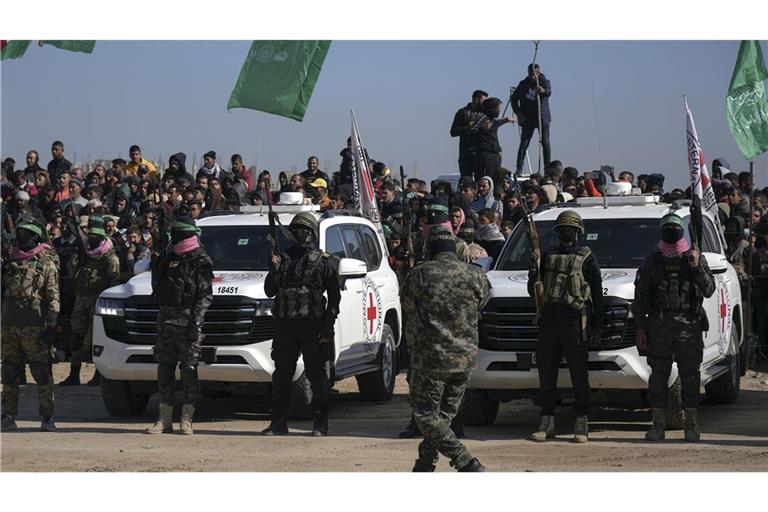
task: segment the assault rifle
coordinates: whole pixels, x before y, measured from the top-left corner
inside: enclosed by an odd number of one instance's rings
[[[82,230],[79,225],[79,219],[75,210],[76,203],[72,200],[69,204],[70,215],[67,218],[67,225],[71,233],[76,238],[76,243],[78,259],[78,267],[82,267],[85,262],[86,252],[88,247],[88,243]]]
[[[534,300],[536,311],[535,323],[537,321],[543,307],[543,302],[544,286],[541,277],[540,264],[541,266],[541,253],[538,233],[533,218],[533,214],[528,208],[527,203],[520,191],[516,173],[512,173],[516,193],[527,222],[528,232],[531,245],[531,260],[533,260],[536,279],[533,286]]]
[[[404,168],[400,164],[400,177],[403,196],[403,235],[405,247],[405,254],[408,268],[413,268],[414,264],[414,252],[412,236],[412,214],[410,205],[410,201],[408,198],[405,180]]]
[[[168,222],[166,208],[166,203],[161,203],[160,207],[160,211],[158,215],[158,237],[157,246],[153,251],[151,264],[152,280],[152,296],[160,288],[162,276],[162,267],[167,256],[168,236]]]
[[[273,210],[272,198],[270,193],[265,194],[267,198],[268,208],[268,212],[269,228],[268,237],[272,256],[278,255],[277,238],[276,215]]]

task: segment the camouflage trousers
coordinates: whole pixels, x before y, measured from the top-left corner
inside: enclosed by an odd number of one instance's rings
[[[155,357],[158,361],[158,387],[161,403],[172,403],[175,396],[176,385],[175,374],[177,366],[179,367],[183,389],[183,399],[185,404],[195,404],[201,395],[197,372],[197,368],[202,349],[202,333],[194,340],[190,340],[187,335],[187,327],[162,321],[158,324],[158,332],[155,343]]]
[[[703,345],[702,332],[698,321],[689,321],[681,316],[660,320],[652,320],[649,324],[647,332],[647,361],[652,370],[649,382],[649,401],[652,408],[666,408],[668,403],[668,382],[673,361],[677,363],[682,391],[682,408],[697,408],[700,389],[700,367],[703,357]]]
[[[414,418],[423,435],[423,439],[418,448],[420,460],[427,464],[436,464],[439,453],[450,459],[456,467],[464,466],[471,461],[472,457],[466,448],[456,436],[450,426],[452,420],[458,413],[470,373],[427,372],[415,369],[411,373],[410,393],[414,411]]]
[[[91,362],[93,317],[97,300],[97,296],[84,296],[78,295],[75,299],[70,321],[71,322],[72,342],[72,362]]]
[[[22,374],[25,370],[25,364],[29,362],[32,375],[37,385],[39,412],[40,416],[52,416],[54,411],[54,387],[51,363],[52,363],[50,347],[39,340],[43,328],[37,327],[20,327],[4,325],[2,329],[1,355],[2,359],[2,379],[3,383],[2,404],[3,413],[14,416],[18,414],[19,384]]]

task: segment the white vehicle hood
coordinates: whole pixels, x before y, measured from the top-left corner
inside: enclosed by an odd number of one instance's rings
[[[515,297],[528,296],[527,286],[528,276],[528,270],[519,271],[489,271],[487,276],[492,287],[491,292],[491,298],[500,297]],[[617,297],[632,301],[634,297],[634,282],[637,269],[603,269],[601,272],[603,284],[603,295]]]
[[[231,295],[246,296],[252,298],[266,298],[264,290],[264,283],[268,271],[214,271],[214,278],[212,283],[213,295]],[[151,284],[151,272],[145,272],[135,276],[126,283],[109,289],[102,293],[102,297],[109,298],[125,298],[137,295],[151,295],[152,291]]]

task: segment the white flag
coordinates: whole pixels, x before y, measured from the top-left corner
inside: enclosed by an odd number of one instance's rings
[[[352,111],[352,121],[351,148],[353,155],[354,169],[353,173],[354,187],[354,199],[355,209],[360,212],[363,216],[375,223],[379,222],[380,218],[373,185],[365,151],[361,141],[354,113]]]
[[[700,198],[702,207],[702,212],[706,213],[712,218],[719,231],[720,223],[719,225],[718,207],[705,161],[703,151],[699,142],[694,123],[692,114],[688,106],[686,97],[684,99],[686,112],[687,130],[687,146],[692,194]]]

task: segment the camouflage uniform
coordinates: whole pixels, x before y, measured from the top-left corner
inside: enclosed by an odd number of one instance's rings
[[[26,260],[11,261],[3,267],[2,336],[1,352],[3,389],[2,404],[4,415],[15,416],[18,412],[19,382],[27,361],[38,388],[39,414],[44,417],[52,417],[54,410],[54,398],[51,347],[40,339],[44,329],[55,329],[60,303],[58,269],[58,257],[54,251],[46,250]]]
[[[72,281],[76,296],[71,318],[72,344],[72,363],[91,362],[92,331],[95,306],[99,294],[106,289],[118,284],[119,280],[120,266],[119,260],[113,248],[98,257],[85,256],[84,262],[80,266],[78,255],[70,259],[70,273],[73,277]]]
[[[424,436],[419,448],[419,464],[433,467],[438,458],[438,452],[451,459],[451,463],[458,468],[466,466],[474,460],[450,428],[451,421],[458,412],[469,376],[476,363],[478,339],[478,312],[488,303],[490,284],[480,268],[459,261],[454,252],[441,251],[430,260],[412,269],[401,290],[401,297],[406,324],[405,328],[412,369],[411,394],[415,419]],[[454,239],[450,231],[438,228],[433,230],[430,241],[439,237]]]

